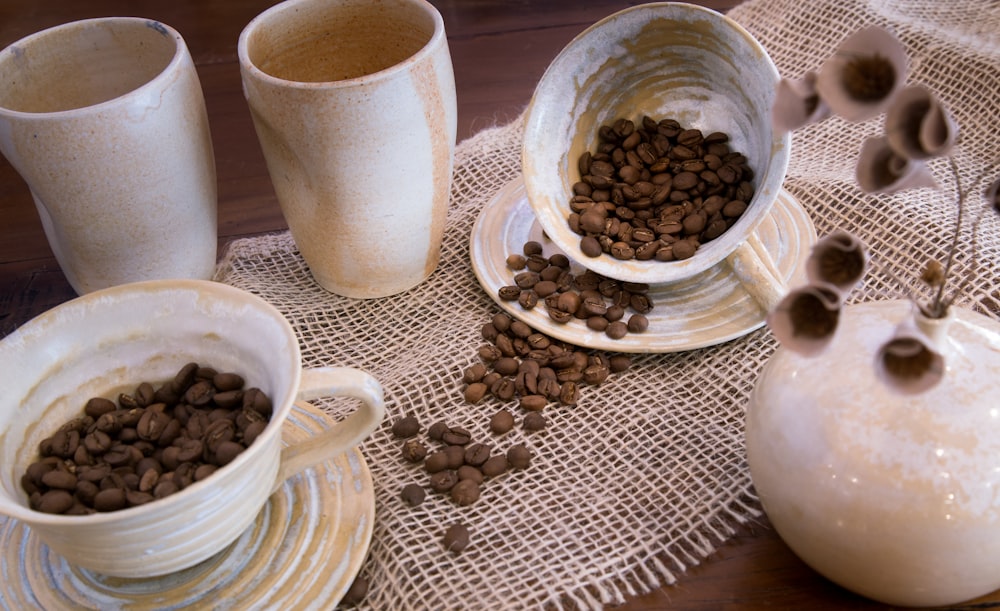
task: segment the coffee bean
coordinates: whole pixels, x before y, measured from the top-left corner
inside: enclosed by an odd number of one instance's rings
[[[369,588],[369,583],[367,579],[359,575],[354,580],[341,600],[348,605],[359,605],[367,595]]]
[[[442,441],[450,445],[463,445],[468,444],[471,440],[471,435],[469,431],[460,427],[450,427],[442,436]]]
[[[509,464],[512,467],[519,470],[527,468],[530,464],[532,456],[531,452],[522,444],[516,444],[508,449],[506,457]]]
[[[445,422],[439,421],[431,425],[428,430],[428,437],[432,440],[437,441],[441,441],[444,435],[449,429],[448,425]]]
[[[447,464],[448,468],[456,470],[464,464],[465,456],[465,448],[461,445],[449,445],[444,450],[445,455],[447,458]]]
[[[505,472],[508,467],[508,458],[503,454],[497,454],[490,457],[481,467],[481,471],[484,476],[493,477],[497,476]]]
[[[39,511],[47,513],[59,514],[64,513],[74,504],[74,496],[65,490],[57,489],[46,492],[42,494],[35,508]]]
[[[409,439],[404,442],[401,449],[401,453],[403,457],[407,462],[418,463],[424,460],[428,452],[426,447],[421,441],[414,439]]]
[[[420,424],[416,417],[409,415],[401,418],[394,422],[391,428],[391,431],[394,436],[398,438],[407,438],[412,437],[418,434],[420,430]]]
[[[458,481],[458,477],[456,471],[451,469],[447,469],[434,473],[430,478],[430,487],[436,492],[442,493],[450,491],[452,488]]]
[[[470,534],[467,527],[462,524],[454,524],[447,529],[444,535],[443,540],[444,548],[448,551],[459,553],[465,550],[470,542]]]
[[[418,484],[411,483],[404,486],[401,491],[401,498],[406,504],[412,507],[420,506],[425,499],[426,493],[423,487]]]
[[[542,430],[545,428],[547,423],[543,415],[539,412],[530,412],[525,415],[522,421],[522,425],[525,431],[534,432]]]
[[[436,473],[448,468],[449,462],[448,455],[443,451],[439,451],[428,454],[424,462],[424,466],[426,471],[431,474]]]
[[[480,497],[480,486],[474,479],[464,479],[458,481],[450,490],[450,496],[455,503],[460,506],[467,506],[476,502]]]
[[[459,480],[471,479],[480,484],[484,482],[484,473],[481,469],[471,465],[463,465],[458,468],[457,473]],[[485,469],[485,462],[483,466]]]
[[[504,434],[510,431],[514,425],[514,416],[508,411],[504,409],[495,413],[491,418],[489,426],[492,431],[497,434]]]
[[[464,455],[464,460],[465,464],[478,467],[485,463],[491,453],[491,448],[485,444],[479,443],[474,443],[467,446]]]

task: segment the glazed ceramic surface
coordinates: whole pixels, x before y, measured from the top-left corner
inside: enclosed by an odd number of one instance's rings
[[[1000,404],[997,400],[1000,375],[1000,322],[956,307],[938,346],[948,367],[941,383],[930,391],[910,396],[898,395],[873,375],[876,350],[891,337],[896,326],[912,314],[909,301],[889,301],[848,306],[841,314],[841,326],[826,352],[810,359],[780,348],[763,369],[748,406],[746,432],[748,458],[753,481],[768,516],[783,539],[807,563],[832,580],[856,592],[893,605],[950,605],[1000,588]]]
[[[31,530],[18,520],[0,520],[0,571],[6,577],[0,584],[0,601],[14,609],[44,608],[48,611],[79,609],[179,610],[223,605],[231,609],[291,609],[296,608],[333,609],[347,591],[364,562],[371,539],[375,514],[374,491],[370,472],[358,448],[353,448],[289,478],[273,493],[250,527],[221,552],[190,568],[159,577],[128,579],[110,577],[73,565],[47,547]],[[327,415],[307,403],[299,402],[289,415],[282,432],[283,445],[293,445],[334,426]]]
[[[521,252],[525,242],[533,240],[543,245],[545,257],[562,251],[543,233],[527,200],[522,181],[516,180],[506,186],[484,208],[473,227],[470,238],[470,259],[480,285],[507,313],[552,337],[590,348],[633,353],[660,353],[681,351],[715,345],[744,335],[764,325],[768,306],[746,288],[747,284],[735,269],[740,265],[727,260],[687,280],[650,286],[649,294],[655,308],[647,314],[649,327],[644,333],[631,333],[616,341],[587,327],[581,319],[562,324],[552,321],[542,304],[531,310],[524,310],[519,303],[499,299],[499,288],[514,283],[514,274],[505,264],[508,254]],[[804,260],[817,236],[808,215],[788,193],[782,191],[772,212],[758,227],[746,243],[759,247],[773,274],[782,285],[805,281],[799,262]],[[582,272],[582,266],[573,264],[574,273]]]
[[[216,260],[217,234],[217,194],[214,158],[202,92],[192,59],[179,33],[161,23],[136,18],[103,18],[64,24],[17,41],[0,53],[0,150],[29,186],[50,245],[66,277],[78,294],[132,281],[166,278],[211,278]]]
[[[243,30],[238,47],[245,94],[282,210],[294,239],[317,282],[331,292],[350,297],[366,298],[393,295],[421,283],[437,266],[446,217],[457,128],[457,109],[453,71],[442,18],[433,6],[421,0],[395,0],[373,3],[363,0],[289,0],[260,14]]]
[[[625,9],[593,25],[568,44],[547,69],[537,87],[529,107],[523,147],[522,167],[529,200],[544,231],[570,258],[603,275],[622,280],[651,283],[673,282],[689,278],[714,266],[739,247],[768,214],[781,189],[788,162],[790,136],[772,134],[770,113],[779,74],[765,50],[739,25],[715,11],[682,3],[652,3]],[[657,119],[674,118],[686,127],[728,133],[732,150],[743,152],[755,174],[755,196],[739,221],[720,237],[701,246],[692,258],[682,261],[619,261],[607,256],[588,258],[580,251],[579,238],[567,225],[572,185],[580,179],[577,161],[583,152],[596,150],[599,127],[624,117],[639,122],[644,114]]]
[[[337,367],[302,370],[296,334],[277,310],[259,298],[236,288],[208,281],[178,280],[135,283],[90,293],[39,316],[0,341],[0,384],[6,390],[0,398],[0,512],[25,523],[47,546],[71,563],[102,574],[123,577],[144,577],[171,573],[194,565],[220,551],[248,527],[278,484],[296,473],[356,445],[380,423],[384,410],[381,387],[375,379],[361,370]],[[31,510],[20,484],[21,475],[37,455],[39,442],[70,418],[80,415],[87,398],[98,396],[114,398],[143,381],[168,381],[187,361],[241,374],[250,386],[260,387],[275,405],[271,422],[249,448],[213,475],[161,500],[119,511],[81,516],[50,515]],[[361,399],[358,408],[336,427],[283,449],[280,434],[295,399],[338,394]]]

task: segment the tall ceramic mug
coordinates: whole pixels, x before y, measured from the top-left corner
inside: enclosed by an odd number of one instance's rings
[[[288,0],[260,14],[247,25],[239,38],[238,49],[245,93],[278,200],[293,237],[315,280],[328,291],[347,297],[372,298],[393,295],[414,287],[428,277],[438,265],[448,204],[457,124],[457,110],[453,70],[441,15],[425,0]]]
[[[165,278],[210,278],[215,267],[217,242],[217,191],[214,157],[202,91],[191,56],[180,34],[162,23],[139,18],[112,17],[68,23],[30,35],[0,51],[0,150],[29,186],[50,246],[69,282],[78,294],[132,281]]]
[[[378,381],[362,370],[346,367],[303,368],[297,335],[280,312],[262,299],[234,287],[203,280],[157,280],[122,285],[87,294],[53,308],[0,340],[0,514],[23,521],[41,540],[70,563],[106,575],[134,578],[162,575],[188,568],[221,551],[251,525],[276,486],[301,470],[339,454],[367,437],[384,418],[383,390]],[[116,511],[83,515],[50,514],[33,509],[20,481],[29,464],[38,459],[40,442],[70,419],[81,415],[89,397],[117,398],[120,393],[132,394],[140,382],[167,383],[188,361],[243,376],[247,387],[258,387],[270,398],[273,408],[268,425],[244,451],[209,476],[160,499]],[[336,395],[361,399],[356,408],[337,425],[294,445],[282,445],[282,428],[296,400]]]

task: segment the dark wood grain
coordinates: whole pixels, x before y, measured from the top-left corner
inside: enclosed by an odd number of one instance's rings
[[[197,64],[210,117],[219,185],[219,237],[221,245],[232,239],[285,228],[242,94],[236,55],[236,41],[243,26],[274,0],[4,0],[0,5],[0,48],[39,29],[78,19],[112,15],[132,15],[162,20],[182,33]],[[559,50],[577,34],[601,18],[634,3],[610,0],[432,0],[444,16],[455,69],[459,108],[459,139],[463,139],[484,128],[510,121],[524,109],[540,76]],[[740,609],[879,609],[886,608],[844,591],[806,567],[781,541],[764,518],[758,523],[741,528],[738,535],[703,562],[680,577],[679,583],[631,600],[622,608],[632,611],[668,608],[699,610]],[[5,160],[0,159],[0,336],[5,335],[39,313],[74,296],[48,246],[27,187]],[[1000,594],[969,602],[969,608],[1000,607]],[[737,5],[739,0],[703,0],[696,2],[723,11]]]

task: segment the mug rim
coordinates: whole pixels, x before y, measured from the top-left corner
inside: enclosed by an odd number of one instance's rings
[[[217,483],[217,475],[229,474],[246,468],[246,463],[255,458],[269,445],[280,442],[281,431],[295,401],[302,374],[301,353],[297,336],[287,319],[271,304],[259,296],[233,286],[214,281],[194,279],[161,279],[122,284],[89,293],[58,305],[34,318],[0,340],[0,344],[10,341],[21,342],[23,335],[33,332],[34,328],[84,305],[109,299],[120,293],[170,291],[178,289],[204,294],[213,292],[251,303],[259,310],[273,316],[284,334],[289,337],[294,370],[289,385],[292,390],[290,400],[282,404],[274,404],[274,411],[268,424],[255,441],[229,463],[220,467],[211,477],[195,482],[172,494],[144,504],[107,512],[98,512],[82,515],[50,514],[33,509],[16,498],[18,491],[12,491],[0,484],[5,493],[0,499],[0,514],[21,520],[30,525],[53,527],[80,525],[96,526],[153,513],[169,512],[172,506],[184,503],[203,489]]]
[[[17,57],[18,53],[15,49],[36,43],[43,38],[55,35],[68,30],[113,23],[135,25],[141,25],[170,38],[174,41],[174,53],[164,67],[151,78],[134,88],[122,94],[101,102],[69,109],[39,112],[16,110],[0,104],[0,116],[24,119],[28,118],[62,120],[69,116],[77,116],[95,114],[112,106],[121,104],[123,100],[132,97],[166,79],[166,74],[176,69],[189,53],[184,39],[176,29],[156,19],[139,17],[112,17],[91,18],[73,21],[53,26],[25,36],[11,43],[0,51],[0,63],[14,60],[4,57],[10,55]]]
[[[237,45],[237,57],[241,71],[251,74],[255,79],[274,85],[304,90],[328,89],[353,87],[365,82],[377,79],[386,79],[398,73],[407,71],[412,65],[423,61],[432,55],[439,46],[447,43],[443,18],[437,8],[425,0],[393,0],[399,4],[405,4],[421,9],[432,18],[434,26],[430,39],[418,50],[397,63],[372,73],[350,78],[326,81],[300,81],[281,78],[268,73],[258,67],[249,57],[249,38],[267,21],[278,14],[297,9],[301,5],[318,2],[324,4],[323,0],[285,0],[256,15],[241,31]]]

